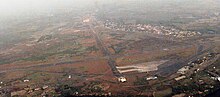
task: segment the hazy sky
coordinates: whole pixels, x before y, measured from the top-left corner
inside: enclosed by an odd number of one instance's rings
[[[174,2],[180,1],[183,2],[188,2],[192,0],[0,0],[0,14],[10,13],[26,11],[35,10],[47,9],[56,8],[60,8],[70,6],[82,6],[82,7],[86,5],[90,4],[90,5],[97,1],[108,2],[115,1],[119,3],[119,2],[136,1],[134,2],[143,1],[148,2],[150,1],[165,2],[169,1]],[[220,0],[204,0],[205,1],[220,1]],[[196,2],[204,1],[202,0],[193,0],[191,1],[198,1]]]
[[[109,2],[116,2],[113,4],[124,3],[130,1],[131,1],[142,4],[144,1],[144,7],[148,7],[145,3],[149,3],[152,2],[150,8],[152,8],[152,6],[161,5],[165,5],[170,3],[168,2],[176,2],[177,6],[179,3],[180,7],[182,5],[186,6],[191,5],[193,8],[196,4],[200,8],[207,7],[207,8],[211,7],[216,6],[216,2],[220,2],[220,0],[5,0],[0,0],[0,17],[20,15],[28,13],[28,14],[41,12],[44,11],[54,11],[57,9],[68,8],[73,7],[71,8],[80,7],[86,7],[89,5],[94,5],[96,1],[100,2],[104,2],[109,4]],[[197,3],[202,3],[200,2],[204,2],[205,3],[200,5]],[[195,2],[193,3],[192,1],[193,1]],[[215,3],[212,3],[213,2]],[[209,6],[206,6],[207,5]]]
[[[0,15],[7,15],[26,12],[33,11],[31,12],[36,11],[51,9],[49,10],[54,9],[55,9],[67,7],[72,6],[70,7],[79,6],[77,7],[81,6],[82,7],[96,0],[0,0]]]

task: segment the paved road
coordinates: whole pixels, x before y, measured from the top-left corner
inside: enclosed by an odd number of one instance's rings
[[[210,51],[211,51],[214,46],[212,45],[208,46],[210,47],[206,49],[204,49],[203,45],[198,45],[198,48],[196,54],[186,59],[176,60],[178,61],[173,64],[167,67],[161,68],[160,67],[160,71],[159,74],[163,76],[165,76],[175,73],[177,69],[179,69],[186,65],[190,62],[197,60],[199,58],[200,58],[201,55],[206,53]]]
[[[96,39],[96,42],[98,46],[104,55],[105,56],[107,56],[108,61],[108,65],[109,65],[113,73],[116,77],[119,77],[123,75],[118,71],[118,69],[116,67],[116,63],[112,56],[111,55],[110,51],[106,48],[104,44],[100,38],[98,34],[91,25],[89,26],[92,32],[93,37]]]

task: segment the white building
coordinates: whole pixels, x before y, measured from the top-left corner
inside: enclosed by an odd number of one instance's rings
[[[191,68],[188,66],[184,66],[184,67],[178,70],[177,73],[183,74],[187,73],[185,72],[187,71]]]
[[[147,77],[146,80],[154,80],[158,78],[155,76],[151,76],[153,77]]]
[[[71,76],[70,74],[68,77],[69,79],[73,77]]]
[[[186,76],[181,76],[174,79],[177,81],[178,81],[182,79],[186,78]]]
[[[119,76],[118,81],[123,83],[127,81],[125,77],[120,77]]]
[[[25,80],[24,81],[24,82],[28,82],[31,81],[27,79]]]

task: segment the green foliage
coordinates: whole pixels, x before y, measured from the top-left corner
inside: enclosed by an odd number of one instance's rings
[[[89,47],[88,46],[87,50],[92,51],[98,51],[99,49],[94,45]]]
[[[102,92],[103,91],[101,85],[100,87],[100,82],[96,81],[94,81],[90,83],[89,86],[89,90],[92,92],[97,92],[95,93],[99,92]]]
[[[73,87],[75,86],[71,86],[69,85],[66,84],[58,86],[58,88],[56,90],[61,93],[61,97],[65,97],[74,95],[75,93],[80,91],[82,87],[78,86]]]
[[[37,42],[39,42],[52,39],[52,35],[44,35],[46,36],[41,36],[38,40]]]
[[[5,64],[11,63],[7,60],[0,60],[0,65]]]
[[[147,80],[146,81],[145,77],[141,78],[137,77],[137,81],[133,83],[135,84],[133,85],[140,86],[138,88],[139,90],[137,91],[144,91],[149,88],[148,86],[149,84]]]

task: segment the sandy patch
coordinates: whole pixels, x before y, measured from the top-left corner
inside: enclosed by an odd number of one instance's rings
[[[120,66],[116,67],[120,73],[133,72],[134,71],[141,72],[145,72],[154,71],[158,70],[158,66],[168,61],[169,60],[162,60],[160,61],[156,61],[148,62],[137,64],[124,66]]]

